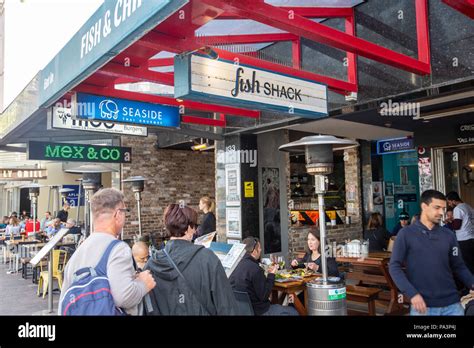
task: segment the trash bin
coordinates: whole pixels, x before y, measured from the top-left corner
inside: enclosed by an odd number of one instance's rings
[[[307,311],[308,315],[321,316],[343,316],[347,315],[346,290],[344,281],[337,277],[329,277],[326,283],[323,282],[321,278],[319,278],[307,283],[307,294],[308,298],[307,303],[308,307]]]

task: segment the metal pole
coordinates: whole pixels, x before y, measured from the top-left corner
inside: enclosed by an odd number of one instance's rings
[[[325,215],[324,194],[322,193],[318,193],[319,215],[320,235],[321,257],[321,261],[323,282],[327,283],[327,273],[326,250],[326,222]]]
[[[53,292],[52,294],[53,288],[53,250],[52,248],[49,255],[48,268],[48,309],[49,313],[53,313]]]
[[[94,193],[93,190],[88,190],[89,202],[89,217],[90,221],[89,226],[89,235],[92,234],[93,230],[93,221],[92,208],[90,203],[90,199],[91,199]]]
[[[36,202],[37,198],[38,197],[34,196],[32,198],[32,205],[33,223],[33,236],[37,235],[36,234]]]
[[[80,208],[81,204],[80,206],[81,200],[81,189],[82,185],[80,184],[79,184],[78,197],[78,201],[76,215],[76,219],[78,226],[79,224]]]
[[[139,232],[139,237],[143,236],[142,235],[142,231],[141,216],[141,193],[136,191],[135,196],[137,203],[138,216]]]
[[[49,186],[48,199],[48,211],[52,211],[50,209],[51,193],[51,186]]]

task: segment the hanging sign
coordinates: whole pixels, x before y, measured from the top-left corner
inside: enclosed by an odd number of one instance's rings
[[[188,55],[183,57],[175,56],[175,97],[257,109],[272,110],[314,118],[319,118],[328,115],[327,106],[327,86],[300,78],[265,70],[220,59],[216,60],[196,55]]]
[[[414,139],[409,137],[400,138],[381,140],[377,141],[377,154],[380,155],[393,153],[397,153],[416,150],[415,149]]]
[[[148,134],[146,127],[98,121],[91,120],[73,119],[71,115],[71,108],[53,107],[52,110],[51,121],[50,123],[52,128],[59,129],[65,129],[86,131],[93,132],[109,133],[113,134],[126,135],[141,136],[146,137]]]
[[[178,107],[155,104],[130,100],[80,93],[76,93],[73,98],[72,107],[73,114],[79,118],[91,120],[96,120],[105,122],[124,123],[139,125],[167,127],[179,127],[180,123],[180,116]]]
[[[66,143],[57,143],[30,141],[28,144],[28,150],[27,155],[29,160],[63,161],[97,162],[116,163],[131,163],[131,148],[127,147],[111,146],[101,146],[84,144]]]

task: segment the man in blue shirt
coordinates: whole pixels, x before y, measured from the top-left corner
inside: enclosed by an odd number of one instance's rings
[[[470,289],[474,287],[474,277],[464,263],[456,236],[448,229],[439,225],[446,207],[446,197],[440,191],[428,190],[421,195],[421,206],[422,212],[419,220],[400,230],[394,245],[389,267],[390,273],[399,290],[409,298],[411,303],[410,315],[463,315],[464,311],[460,303],[460,297],[454,279],[454,275]],[[405,265],[407,270],[402,270]]]

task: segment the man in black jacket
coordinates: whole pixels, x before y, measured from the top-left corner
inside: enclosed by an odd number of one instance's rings
[[[58,212],[57,217],[58,218],[59,218],[61,222],[66,223],[68,218],[68,211],[70,207],[69,203],[65,202],[63,205],[63,209]]]
[[[275,273],[278,269],[278,265],[271,266],[266,277],[263,270],[259,265],[262,250],[259,240],[253,237],[248,237],[242,241],[246,246],[247,253],[233,272],[230,278],[231,286],[237,291],[247,292],[250,298],[255,315],[298,315],[298,313],[294,308],[270,303],[269,297],[273,287],[275,278]]]

